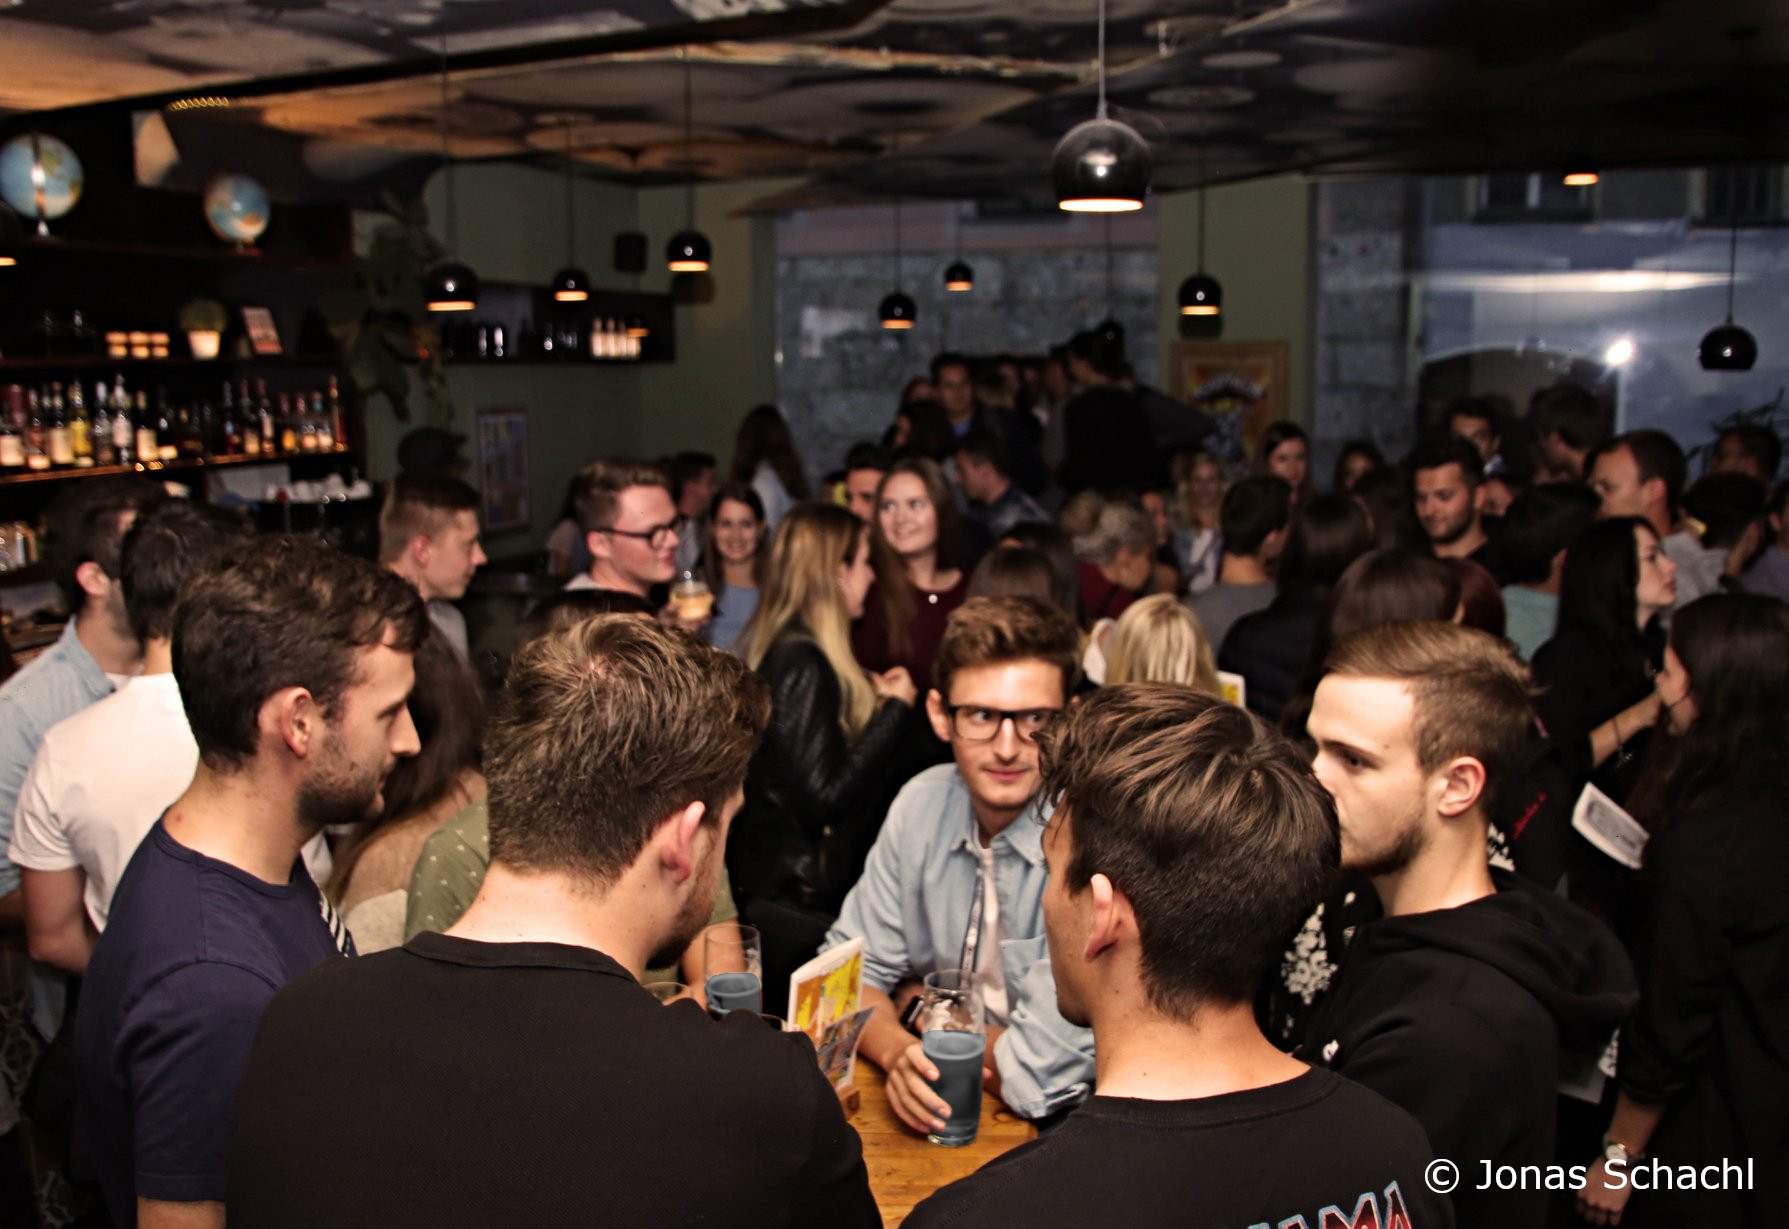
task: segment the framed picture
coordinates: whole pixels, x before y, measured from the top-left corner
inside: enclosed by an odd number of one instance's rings
[[[487,532],[526,528],[530,522],[527,412],[521,409],[480,410],[476,416],[476,462],[482,501],[482,526]]]
[[[254,353],[258,356],[279,355],[284,352],[271,312],[264,307],[246,306],[241,309],[246,330]]]
[[[1207,446],[1232,467],[1243,467],[1252,458],[1265,427],[1286,416],[1289,345],[1284,341],[1187,341],[1174,344],[1170,393],[1207,414],[1218,427]]]

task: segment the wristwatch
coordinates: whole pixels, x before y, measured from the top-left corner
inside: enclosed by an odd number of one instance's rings
[[[1602,1139],[1602,1157],[1605,1162],[1619,1162],[1625,1167],[1641,1157],[1639,1150],[1632,1150],[1625,1144],[1605,1133]]]

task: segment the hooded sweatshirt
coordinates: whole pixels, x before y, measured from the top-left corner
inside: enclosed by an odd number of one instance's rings
[[[1523,1229],[1545,1223],[1548,1190],[1480,1191],[1486,1166],[1546,1166],[1554,1161],[1555,1100],[1562,1056],[1601,1052],[1638,997],[1627,952],[1603,924],[1568,902],[1501,871],[1492,871],[1496,893],[1456,908],[1385,918],[1357,930],[1328,999],[1315,1019],[1301,1056],[1363,1084],[1413,1114],[1424,1127],[1437,1157],[1452,1160],[1462,1171],[1454,1200],[1459,1229]]]

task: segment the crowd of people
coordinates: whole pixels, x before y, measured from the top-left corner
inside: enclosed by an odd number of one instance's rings
[[[129,483],[85,483],[51,511],[48,542],[72,615],[63,638],[0,687],[0,928],[22,935],[34,963],[29,996],[1,1019],[0,1221],[128,1225],[547,1224],[879,1225],[860,1142],[802,1038],[700,1011],[704,929],[748,922],[761,936],[765,1004],[820,950],[860,939],[868,1020],[858,1053],[885,1074],[889,1109],[918,1136],[943,1129],[950,1112],[908,1011],[926,974],[966,969],[986,1002],[985,1086],[1040,1136],[922,1203],[909,1224],[1364,1225],[1763,1224],[1789,1203],[1789,919],[1777,887],[1789,864],[1782,795],[1789,744],[1789,498],[1775,433],[1752,422],[1722,432],[1695,482],[1681,444],[1657,430],[1610,434],[1608,409],[1587,389],[1544,389],[1521,417],[1489,397],[1451,402],[1401,462],[1352,440],[1324,485],[1301,427],[1268,425],[1242,465],[1208,416],[1136,382],[1113,338],[1086,333],[1040,361],[943,355],[903,390],[889,430],[812,483],[774,406],[746,413],[727,470],[706,454],[591,460],[575,476],[546,558],[565,586],[527,614],[495,688],[476,677],[459,600],[482,564],[477,492],[450,472],[402,472],[385,495],[375,560],[304,537],[252,534],[236,516]],[[674,600],[682,575],[704,577],[712,604]],[[684,982],[696,1002],[660,1003],[651,982]]]

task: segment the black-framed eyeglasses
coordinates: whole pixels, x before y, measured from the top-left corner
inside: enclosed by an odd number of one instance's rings
[[[1021,710],[1003,710],[973,705],[945,705],[946,710],[951,718],[953,731],[957,737],[969,742],[985,742],[996,738],[1004,722],[1011,720],[1018,738],[1025,743],[1032,743],[1038,733],[1047,728],[1061,713],[1061,708],[1044,708]]]
[[[627,531],[611,527],[595,530],[598,532],[646,541],[651,549],[662,549],[671,543],[679,528],[676,521],[651,527],[643,531]]]

